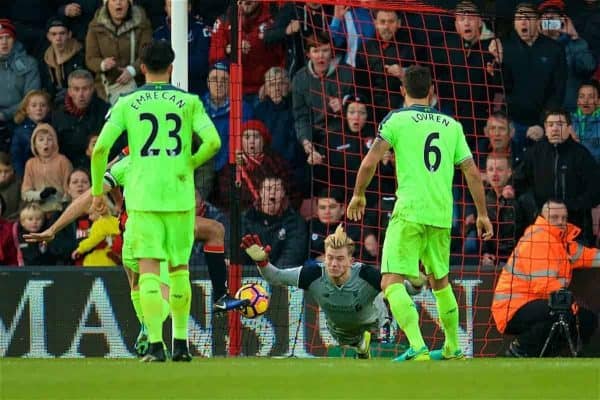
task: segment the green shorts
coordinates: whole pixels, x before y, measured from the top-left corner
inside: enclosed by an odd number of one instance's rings
[[[138,274],[139,274],[139,264],[137,260],[133,257],[133,251],[128,238],[127,230],[126,228],[123,237],[122,256],[122,260],[123,266]],[[161,283],[170,286],[168,265],[165,259],[160,262],[160,279]]]
[[[393,217],[388,225],[383,246],[381,273],[393,273],[413,277],[419,276],[419,260],[423,263],[427,275],[433,274],[436,279],[440,279],[449,274],[450,238],[450,228],[443,228],[420,224]]]
[[[190,259],[194,238],[195,209],[182,212],[160,212],[128,211],[128,217],[125,230],[131,246],[133,258],[137,260],[147,258],[162,260],[166,261],[169,266],[187,265]]]

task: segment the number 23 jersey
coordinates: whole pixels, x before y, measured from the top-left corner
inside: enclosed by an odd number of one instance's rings
[[[213,132],[214,126],[197,95],[190,94],[166,83],[151,83],[141,87],[129,95],[123,96],[115,103],[107,117],[107,124],[112,124],[127,132],[130,153],[129,168],[127,172],[127,205],[129,210],[173,212],[193,209],[195,205],[194,183],[192,157],[192,136],[195,132],[202,138],[204,132]]]
[[[472,157],[460,123],[452,118],[430,107],[416,105],[390,112],[379,126],[379,136],[391,145],[394,151],[397,180],[396,201],[392,217],[398,217],[411,222],[445,228],[451,228],[453,206],[452,183],[455,166]]]

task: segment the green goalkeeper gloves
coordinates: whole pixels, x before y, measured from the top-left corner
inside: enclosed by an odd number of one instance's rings
[[[265,267],[269,262],[269,255],[271,248],[269,245],[263,246],[258,235],[254,234],[246,234],[242,239],[241,244],[241,248],[245,250],[246,254],[255,262],[258,267]]]

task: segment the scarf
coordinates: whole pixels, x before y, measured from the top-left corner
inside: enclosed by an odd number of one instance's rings
[[[87,109],[81,109],[77,108],[69,94],[68,93],[65,97],[65,110],[70,114],[76,117],[81,117],[86,113]]]

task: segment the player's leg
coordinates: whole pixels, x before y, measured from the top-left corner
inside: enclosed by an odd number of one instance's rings
[[[140,299],[139,282],[139,265],[133,256],[133,252],[131,246],[130,239],[128,239],[127,230],[125,230],[123,241],[122,254],[122,259],[124,270],[126,274],[130,288],[130,296],[135,313],[140,325],[140,330],[134,344],[134,350],[138,356],[142,357],[148,352],[149,342],[148,333],[144,323],[143,312]],[[162,318],[163,322],[168,317],[170,309],[168,298],[169,289],[168,268],[166,261],[162,261],[160,267],[160,272],[161,288],[163,307]]]
[[[204,252],[208,269],[209,276],[212,284],[213,292],[214,305],[213,309],[218,312],[234,309],[241,307],[248,300],[239,300],[234,298],[228,294],[226,285],[227,275],[227,270],[225,262],[224,247],[225,228],[221,223],[215,220],[196,216],[194,232],[195,239],[204,243]]]
[[[455,359],[462,359],[464,356],[460,348],[458,331],[459,325],[459,311],[457,302],[451,286],[448,279],[449,270],[450,242],[450,229],[426,226],[426,246],[423,252],[422,260],[428,275],[433,294],[436,299],[436,304],[440,321],[445,335],[445,341],[442,349],[431,351],[430,355],[432,359],[438,360]]]
[[[191,355],[188,349],[188,327],[191,305],[191,287],[188,264],[194,240],[194,226],[195,220],[194,209],[186,212],[170,213],[165,218],[165,224],[167,231],[167,237],[165,244],[168,254],[169,266],[170,294],[169,298],[171,309],[173,332],[173,342],[172,357],[173,361],[191,361]]]
[[[407,291],[404,282],[406,277],[419,277],[419,259],[424,229],[422,225],[398,219],[392,218],[387,228],[384,242],[381,268],[382,278],[381,286],[396,321],[407,337],[410,347],[405,353],[398,357],[395,361],[414,360],[429,360],[428,350],[423,339],[419,325],[419,315],[415,305]]]
[[[164,243],[166,233],[161,217],[158,213],[143,212],[130,210],[127,223],[126,233],[131,246],[133,257],[139,265],[139,292],[143,321],[147,331],[150,344],[148,352],[142,360],[147,362],[158,361],[166,361],[166,356],[164,350],[162,333],[164,309],[160,275],[160,261],[167,259]]]

